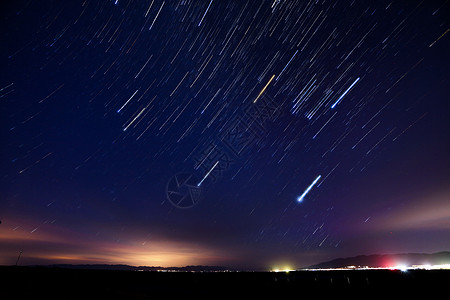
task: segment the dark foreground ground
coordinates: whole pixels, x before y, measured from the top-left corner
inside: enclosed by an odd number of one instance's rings
[[[342,295],[355,295],[358,299],[371,298],[376,295],[386,297],[397,295],[405,299],[405,296],[424,296],[428,299],[440,299],[443,295],[447,295],[450,287],[450,270],[427,271],[423,270],[411,270],[406,272],[383,270],[315,271],[301,271],[285,273],[253,272],[209,273],[193,273],[187,272],[175,273],[93,270],[82,270],[36,267],[0,267],[0,299],[176,299],[191,295],[198,296],[193,299],[203,298],[212,299],[267,299],[266,295],[279,300],[281,296],[290,296],[294,299]]]

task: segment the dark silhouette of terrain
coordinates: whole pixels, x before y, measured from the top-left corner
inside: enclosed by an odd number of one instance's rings
[[[279,299],[286,296],[301,298],[309,296],[319,297],[340,295],[364,297],[368,295],[392,296],[397,295],[404,297],[418,292],[425,293],[430,298],[444,294],[450,280],[450,270],[415,270],[406,272],[385,270],[310,271],[276,272],[159,272],[151,271],[143,272],[123,270],[104,270],[14,266],[1,266],[0,270],[1,284],[0,299],[163,299],[174,299],[180,297],[193,296],[197,299],[243,299],[248,297],[252,299],[266,299],[270,298]]]
[[[430,298],[443,295],[450,282],[450,270],[409,270],[405,272],[398,270],[353,270],[309,271],[303,270],[287,272],[245,272],[232,270],[222,267],[194,266],[166,268],[160,267],[137,267],[125,265],[69,265],[36,266],[0,266],[0,276],[1,280],[0,299],[158,299],[164,297],[170,299],[192,295],[198,299],[225,298],[240,299],[247,297],[253,299],[273,297],[279,299],[284,296],[291,296],[301,298],[307,295],[318,297],[342,295],[360,297],[375,296],[417,296],[417,292],[424,293]],[[443,264],[449,262],[450,251],[430,254],[372,255],[338,259],[313,266],[317,267],[328,268],[352,265],[368,265],[375,266],[386,260],[409,260],[413,263]]]

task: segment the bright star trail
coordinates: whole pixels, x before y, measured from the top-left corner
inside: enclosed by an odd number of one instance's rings
[[[201,185],[203,182],[216,167],[219,163],[219,161],[217,161],[213,166],[205,175],[202,179],[197,185],[198,187],[201,186]]]
[[[256,103],[261,96],[265,91],[272,81],[274,79],[275,75],[272,75],[272,76],[260,92],[253,102],[254,103]]]
[[[211,0],[207,7],[205,12],[202,17],[198,25],[199,26],[201,26],[201,24],[205,17],[213,1],[214,0]]]
[[[359,80],[360,78],[358,77],[347,89],[338,99],[331,107],[332,108],[334,108],[342,99],[352,88]]]
[[[2,2],[0,99],[2,145],[0,159],[0,264],[15,265],[20,252],[20,264],[88,263],[167,266],[210,265],[265,270],[279,263],[297,268],[340,257],[401,252],[437,252],[450,250],[449,230],[450,168],[450,115],[449,96],[450,2],[446,0],[427,1],[275,0],[248,1],[178,0],[86,0],[80,1],[20,0]]]
[[[310,191],[319,180],[320,180],[321,176],[320,174],[319,176],[317,176],[315,180],[310,184],[300,197],[297,198],[297,202],[301,202],[303,201],[305,197]]]

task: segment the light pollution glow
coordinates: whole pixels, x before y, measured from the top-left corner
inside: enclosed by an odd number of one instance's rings
[[[50,227],[42,226],[35,228],[31,226],[23,227],[3,222],[0,232],[0,238],[2,245],[0,252],[0,265],[12,265],[16,263],[19,253],[23,252],[20,258],[19,265],[47,264],[125,264],[137,266],[156,266],[167,267],[206,264],[214,265],[218,261],[227,262],[227,257],[222,255],[217,251],[192,243],[157,239],[145,242],[129,239],[116,242],[102,240],[84,236],[63,228],[54,229],[54,225]]]

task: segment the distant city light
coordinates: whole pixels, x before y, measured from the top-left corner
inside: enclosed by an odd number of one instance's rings
[[[399,271],[405,272],[409,269],[406,265],[399,265],[394,268],[394,269],[401,270]]]
[[[286,266],[288,267],[281,268],[283,269],[277,268],[272,269],[272,272],[278,273],[279,272],[283,272],[288,273],[292,271],[296,271],[295,269],[291,269],[293,268]]]
[[[333,268],[328,268],[306,269],[301,270],[317,271],[338,270],[385,270],[400,271],[405,272],[409,270],[450,270],[450,264],[446,264],[432,265],[428,264],[422,265],[414,265],[408,266],[403,264],[403,265],[390,266],[386,267],[380,267],[358,266],[349,266]]]

